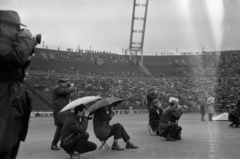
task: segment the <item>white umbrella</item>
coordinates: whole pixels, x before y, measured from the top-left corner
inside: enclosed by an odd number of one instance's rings
[[[72,109],[81,104],[87,104],[94,101],[103,98],[99,96],[87,96],[85,97],[79,98],[71,102],[64,107],[60,112],[66,111],[67,110]]]

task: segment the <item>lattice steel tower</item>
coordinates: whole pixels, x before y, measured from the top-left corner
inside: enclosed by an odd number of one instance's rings
[[[134,0],[133,7],[132,22],[131,26],[130,39],[129,47],[127,50],[129,53],[131,59],[131,56],[136,55],[140,52],[142,61],[143,63],[143,53],[144,39],[146,24],[147,17],[148,3],[149,0],[140,0],[145,2],[144,4],[140,3],[142,4],[139,3],[140,1],[138,0]],[[138,1],[138,3],[136,2]]]

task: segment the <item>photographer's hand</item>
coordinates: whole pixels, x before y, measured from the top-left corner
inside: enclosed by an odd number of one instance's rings
[[[19,31],[17,35],[17,37],[26,37],[32,39],[33,39],[32,33],[31,33],[29,29],[23,29]]]
[[[73,83],[71,83],[70,86],[73,87],[76,85]]]
[[[22,29],[18,32],[17,37],[23,37],[31,39],[35,42],[35,45],[37,45],[37,43],[35,39],[36,38],[33,38],[32,34],[29,29]]]
[[[85,110],[84,115],[84,117],[89,117],[89,111]]]

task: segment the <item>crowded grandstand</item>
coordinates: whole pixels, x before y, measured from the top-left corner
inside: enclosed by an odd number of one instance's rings
[[[98,95],[103,97],[114,96],[122,98],[126,100],[117,109],[146,109],[146,97],[148,89],[153,88],[157,91],[158,97],[166,108],[169,96],[174,96],[180,98],[180,103],[190,110],[198,110],[198,101],[202,98],[206,98],[210,95],[215,96],[215,109],[224,110],[228,108],[228,106],[237,102],[239,97],[240,90],[239,85],[240,81],[238,77],[240,67],[238,62],[240,50],[223,51],[219,52],[183,53],[180,55],[175,55],[172,53],[161,53],[160,55],[144,56],[144,61],[142,64],[140,56],[135,56],[131,58],[127,55],[121,55],[109,52],[102,52],[91,50],[79,50],[73,51],[69,50],[65,51],[58,49],[54,50],[45,48],[36,48],[35,53],[30,66],[27,72],[26,81],[27,86],[34,96],[33,107],[33,111],[51,111],[51,92],[55,84],[60,77],[66,77],[76,84],[76,92],[72,94],[72,100],[89,95]]]

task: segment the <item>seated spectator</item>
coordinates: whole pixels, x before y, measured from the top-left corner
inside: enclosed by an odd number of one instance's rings
[[[231,122],[233,123],[229,125],[231,126],[229,127],[233,127],[234,124],[236,126],[234,127],[239,127],[240,123],[240,118],[237,110],[237,106],[235,105],[233,105],[229,106],[233,108],[230,108],[230,109],[228,113],[228,120]]]
[[[178,103],[178,99],[174,98],[173,100],[169,100],[169,106],[165,109],[164,110],[160,119],[159,130],[158,129],[160,136],[165,137],[167,141],[174,141],[180,139],[181,139],[180,132],[181,134],[182,127],[178,125],[178,122],[177,122],[180,118],[182,114],[182,108]]]
[[[61,143],[61,147],[69,154],[71,158],[75,157],[79,157],[79,155],[86,152],[93,151],[98,147],[95,143],[88,141],[89,137],[89,133],[87,132],[86,131],[88,126],[89,114],[84,105],[80,105],[76,107],[75,106],[74,113],[69,114],[68,118],[67,119],[64,123],[62,130]]]
[[[109,105],[111,106],[105,106],[101,108],[94,112],[93,127],[94,125],[94,132],[96,136],[99,140],[104,141],[108,139],[109,137],[114,136],[114,141],[111,148],[112,150],[116,150],[119,151],[124,150],[118,143],[118,139],[124,138],[123,139],[126,144],[126,149],[137,149],[138,147],[139,146],[135,146],[131,141],[130,143],[130,138],[128,134],[124,128],[120,123],[109,125],[110,120],[112,119],[114,115],[113,106]]]
[[[155,131],[157,135],[159,135],[158,128],[160,120],[161,114],[162,116],[163,108],[162,109],[161,104],[159,100],[158,99],[154,99],[153,102],[153,106],[150,108],[149,113],[149,124],[151,127],[154,133]]]

